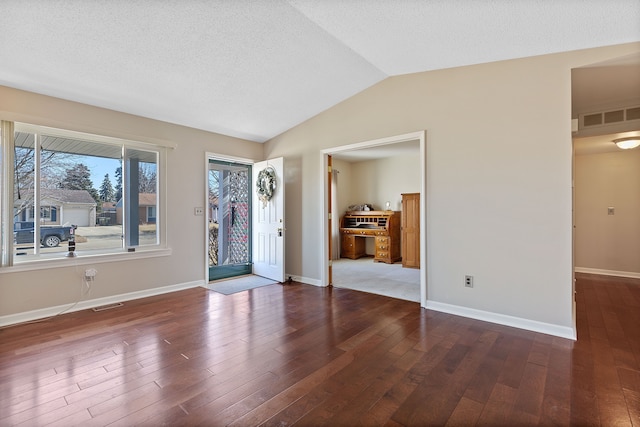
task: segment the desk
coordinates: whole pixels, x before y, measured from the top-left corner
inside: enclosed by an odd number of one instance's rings
[[[353,259],[357,259],[366,255],[364,238],[375,238],[375,251],[374,262],[392,263],[401,260],[400,245],[400,212],[394,211],[347,211],[341,220],[340,232],[341,236],[341,257]]]

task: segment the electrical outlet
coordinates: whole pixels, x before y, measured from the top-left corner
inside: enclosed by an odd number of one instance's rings
[[[197,216],[202,216],[204,213],[204,208],[200,207],[195,207],[194,210],[194,215]]]
[[[465,288],[466,287],[473,288],[473,276],[467,275],[466,274],[464,281]]]

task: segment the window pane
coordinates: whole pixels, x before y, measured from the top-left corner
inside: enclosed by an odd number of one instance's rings
[[[250,212],[249,208],[250,192],[250,166],[235,164],[210,160],[209,165],[208,187],[209,197],[209,269],[210,279],[228,277],[233,272],[225,266],[250,265]]]
[[[68,242],[73,234],[76,244],[76,250],[80,251],[122,248],[123,227],[116,214],[117,194],[115,188],[119,187],[118,174],[121,169],[122,146],[105,144],[92,141],[42,134],[40,138],[40,168],[39,191],[34,191],[34,167],[35,139],[34,134],[16,132],[15,141],[16,168],[15,197],[15,222],[20,221],[23,230],[16,233],[16,254],[25,256],[15,258],[17,262],[29,259],[40,253],[67,252]],[[39,214],[36,221],[35,216],[34,194],[39,194]],[[40,233],[39,245],[34,244],[35,236]]]
[[[115,214],[116,196],[115,188],[118,187],[118,172],[121,167],[122,146],[99,143],[81,139],[47,135],[43,135],[41,157],[42,183],[47,186],[41,190],[41,206],[55,206],[58,211],[54,225],[61,227],[75,226],[76,251],[111,249],[122,248],[122,223]],[[67,251],[67,245],[61,245],[57,251]]]

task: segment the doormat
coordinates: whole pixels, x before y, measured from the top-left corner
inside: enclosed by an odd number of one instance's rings
[[[208,289],[225,295],[229,295],[240,292],[268,285],[280,283],[271,279],[270,279],[255,275],[248,276],[241,276],[243,277],[229,279],[212,282],[204,286]]]

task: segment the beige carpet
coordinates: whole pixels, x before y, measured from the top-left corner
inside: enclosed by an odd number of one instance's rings
[[[382,295],[405,300],[420,302],[420,269],[402,268],[401,263],[389,264],[374,262],[372,257],[367,257],[356,260],[343,259],[333,260],[333,283],[334,287],[352,289]]]

